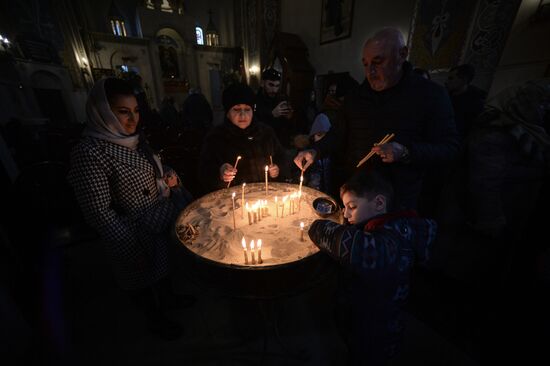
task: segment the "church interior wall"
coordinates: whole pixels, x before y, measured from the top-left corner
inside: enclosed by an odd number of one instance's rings
[[[548,38],[550,34],[550,19],[542,20],[536,20],[536,12],[539,4],[539,0],[523,0],[521,4],[495,74],[494,80],[489,95],[493,95],[507,86],[516,83],[532,79],[544,77],[550,77],[550,50]]]
[[[281,0],[281,31],[298,34],[307,46],[310,55],[309,59],[318,74],[325,74],[331,71],[336,72],[349,72],[351,76],[360,82],[365,78],[361,61],[362,47],[367,37],[380,28],[386,26],[394,26],[401,30],[406,38],[408,36],[411,17],[416,0],[375,1],[355,1],[354,5],[351,37],[320,45],[320,26],[322,10],[322,5],[320,1],[310,0],[297,1],[287,0]]]

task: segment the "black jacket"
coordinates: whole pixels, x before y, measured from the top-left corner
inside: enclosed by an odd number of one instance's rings
[[[284,117],[274,117],[272,113],[273,109],[280,103],[288,99],[287,97],[281,94],[273,98],[269,97],[264,91],[263,89],[260,89],[256,97],[256,106],[255,115],[259,121],[263,122],[272,128],[275,132],[281,144],[286,147],[291,147],[291,137],[293,133],[293,127],[292,120]]]
[[[457,157],[460,145],[453,114],[453,109],[446,90],[442,87],[411,72],[412,67],[408,62],[403,65],[404,73],[398,84],[392,88],[379,92],[372,90],[367,80],[345,98],[343,105],[339,112],[339,122],[315,147],[320,156],[327,154],[335,154],[335,166],[334,175],[342,178],[339,183],[347,179],[355,172],[357,163],[370,151],[374,144],[390,133],[395,133],[394,141],[406,146],[410,152],[410,163],[401,163],[385,164],[375,155],[362,167],[371,166],[387,174],[394,186],[397,205],[406,208],[416,208],[426,167],[451,162]]]
[[[224,163],[235,164],[236,159],[239,154],[242,158],[239,162],[237,168],[238,172],[231,185],[238,185],[243,183],[262,182],[265,178],[265,166],[270,164],[270,154],[273,158],[273,163],[281,166],[286,163],[284,152],[273,130],[268,126],[254,119],[248,128],[241,129],[233,124],[226,118],[223,124],[214,127],[205,138],[200,157],[199,172],[200,180],[206,192],[224,188],[227,184],[220,180],[220,168]]]

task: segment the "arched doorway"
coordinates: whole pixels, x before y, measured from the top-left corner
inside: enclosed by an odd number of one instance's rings
[[[43,70],[34,72],[31,76],[31,83],[37,103],[43,116],[48,119],[50,124],[54,126],[66,126],[70,121],[63,95],[63,87],[62,81],[56,74]]]

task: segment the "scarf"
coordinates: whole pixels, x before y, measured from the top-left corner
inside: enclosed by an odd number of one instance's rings
[[[132,150],[136,150],[139,140],[138,132],[131,135],[127,135],[122,125],[112,111],[106,96],[104,85],[106,79],[102,79],[96,82],[89,95],[86,106],[87,120],[86,127],[83,132],[83,136],[88,136],[107,141],[119,145],[124,146]]]
[[[89,95],[86,107],[87,119],[86,126],[82,134],[84,136],[88,136],[102,140],[128,148],[135,151],[139,146],[141,150],[154,169],[156,182],[160,197],[168,197],[170,193],[170,189],[163,178],[164,174],[162,164],[158,156],[152,150],[145,141],[140,141],[139,133],[128,135],[125,131],[122,125],[112,111],[107,99],[104,86],[106,79],[105,78],[96,82]]]
[[[374,217],[368,220],[364,226],[364,230],[369,232],[380,228],[384,226],[386,222],[391,221],[395,219],[402,218],[410,218],[419,217],[415,210],[405,210],[403,211],[391,212]]]

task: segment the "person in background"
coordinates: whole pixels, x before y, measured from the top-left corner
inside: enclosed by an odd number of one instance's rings
[[[165,339],[174,339],[182,334],[182,326],[165,316],[166,309],[174,304],[177,296],[173,293],[170,280],[168,251],[169,231],[179,211],[186,206],[190,199],[184,195],[178,176],[160,162],[159,158],[137,132],[140,119],[140,111],[131,84],[121,79],[108,78],[99,80],[92,89],[86,105],[87,121],[81,140],[72,151],[68,178],[87,223],[98,232],[103,241],[119,287],[129,292],[131,296],[144,311],[151,331]],[[187,306],[194,301],[191,297],[183,298]]]
[[[472,82],[475,76],[475,68],[469,64],[463,64],[450,68],[448,76],[445,85],[450,97],[455,115],[455,120],[458,133],[463,140],[467,137],[472,126],[476,118],[480,115],[483,110],[485,101],[487,96],[486,92],[473,85]]]
[[[213,112],[209,102],[199,89],[189,89],[189,94],[182,106],[180,116],[184,128],[208,129],[212,126],[213,120]]]
[[[282,145],[288,149],[291,145],[291,137],[293,133],[293,128],[291,120],[293,114],[293,110],[288,100],[288,97],[281,92],[281,73],[271,67],[262,72],[261,88],[258,92],[256,100],[256,109],[255,114],[257,119],[271,127],[275,132]]]
[[[431,76],[428,70],[427,70],[420,68],[415,68],[414,67],[413,72],[428,80],[431,80]]]
[[[169,127],[171,130],[177,127],[178,116],[178,112],[175,106],[175,99],[171,96],[165,96],[161,104],[160,112],[164,128],[165,127]]]
[[[331,161],[330,157],[327,156],[317,160],[306,173],[307,186],[326,193],[329,194]],[[331,124],[327,116],[323,113],[319,113],[315,119],[313,124],[309,133],[309,137],[312,142],[315,143],[321,140],[331,128]]]
[[[265,166],[268,166],[269,175],[271,179],[277,179],[279,175],[279,164],[285,163],[285,153],[272,128],[256,120],[254,116],[255,95],[249,86],[242,84],[232,84],[224,90],[222,97],[225,113],[225,121],[220,125],[213,127],[205,139],[200,156],[199,175],[204,188],[208,192],[226,187],[231,181],[234,185],[264,181],[265,173]],[[242,156],[237,168],[233,166],[238,156]],[[271,165],[270,155],[274,163]]]
[[[298,153],[294,160],[295,164],[300,168],[305,160],[305,170],[318,158],[337,151],[342,152],[345,159],[341,166],[342,170],[333,174],[335,185],[353,175],[359,161],[371,151],[376,155],[369,159],[364,167],[371,166],[387,175],[394,186],[398,207],[416,208],[421,191],[426,167],[444,165],[454,160],[458,155],[460,144],[453,118],[452,106],[445,90],[436,84],[413,73],[411,64],[406,61],[408,50],[401,32],[394,28],[384,28],[367,40],[364,46],[362,60],[365,71],[365,80],[358,88],[347,94],[339,114],[338,123],[332,123],[332,127],[327,135],[310,149]],[[377,145],[385,136],[393,132],[396,137],[388,143]]]
[[[349,348],[350,365],[384,365],[398,353],[405,325],[402,311],[409,294],[411,268],[417,262],[423,264],[428,260],[432,244],[435,238],[437,227],[435,221],[418,217],[414,210],[394,210],[394,195],[391,183],[380,174],[371,170],[362,170],[348,180],[340,189],[340,196],[344,205],[343,212],[346,223],[342,225],[329,220],[315,220],[307,231],[313,243],[335,260],[349,273],[348,279],[340,284],[349,292],[348,300],[337,299],[340,303],[337,309],[337,317],[347,323],[348,333],[343,336]]]

